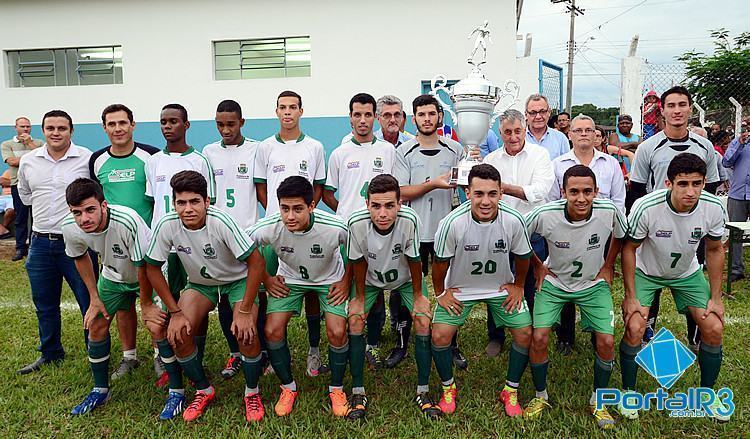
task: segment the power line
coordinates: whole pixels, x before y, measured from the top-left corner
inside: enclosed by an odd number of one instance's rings
[[[579,38],[589,34],[597,29],[601,31],[601,27],[638,7],[646,3],[649,0],[642,0],[642,1],[620,13],[609,19],[604,21],[604,22],[592,29],[578,36]]]

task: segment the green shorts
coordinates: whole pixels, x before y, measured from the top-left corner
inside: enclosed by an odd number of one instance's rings
[[[229,303],[232,304],[243,300],[246,288],[246,277],[238,280],[221,285],[209,286],[188,282],[185,288],[185,290],[193,289],[210,300],[215,306],[218,302],[220,295],[228,295]],[[255,304],[259,303],[256,295]]]
[[[685,314],[688,313],[688,307],[692,307],[706,309],[710,296],[710,287],[701,269],[700,268],[687,277],[679,279],[665,279],[654,276],[649,276],[643,273],[640,269],[636,269],[635,278],[635,282],[636,296],[641,305],[649,308],[652,304],[655,292],[663,288],[668,287],[672,292],[678,312]]]
[[[120,283],[109,280],[100,275],[97,284],[98,293],[100,299],[104,305],[107,312],[111,317],[119,310],[129,310],[139,295],[140,291],[138,283]]]
[[[269,245],[265,245],[258,248],[265,261],[265,267],[266,271],[270,276],[274,276],[277,274],[279,262],[278,263],[278,258],[272,247]],[[261,283],[260,290],[261,291],[265,292],[265,285]]]
[[[536,293],[533,312],[533,328],[549,328],[560,322],[560,317],[563,306],[567,303],[574,303],[580,307],[581,315],[581,326],[584,331],[593,331],[604,334],[614,335],[614,312],[612,296],[609,286],[606,282],[602,281],[591,287],[577,292],[568,292],[558,288],[545,279],[541,290]]]
[[[394,289],[390,293],[397,292],[401,294],[402,301],[402,305],[406,307],[411,312],[413,312],[414,299],[411,280]],[[369,313],[376,301],[378,296],[383,289],[374,286],[366,285],[365,288],[365,313]],[[422,294],[424,297],[428,297],[428,293],[424,278],[422,281]],[[353,299],[356,295],[356,291],[355,287],[352,287],[350,299]]]
[[[291,290],[286,297],[278,298],[268,295],[267,314],[283,312],[291,312],[296,316],[300,315],[302,307],[302,300],[306,294],[312,292],[317,294],[320,302],[320,307],[321,311],[346,318],[348,317],[347,310],[348,301],[336,306],[328,304],[329,285],[311,285],[285,284]]]
[[[508,312],[502,307],[507,296],[499,296],[486,299],[462,301],[463,309],[460,316],[452,316],[448,311],[438,304],[435,310],[433,318],[433,323],[447,324],[453,326],[463,326],[473,306],[480,303],[485,303],[492,314],[496,326],[515,329],[529,326],[533,323],[526,303],[523,299],[521,309],[512,312]]]

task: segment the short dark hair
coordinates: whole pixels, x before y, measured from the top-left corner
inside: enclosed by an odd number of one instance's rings
[[[284,198],[292,198],[301,197],[308,206],[312,204],[313,200],[313,186],[307,179],[301,176],[291,176],[284,179],[278,187],[276,192],[278,201]]]
[[[278,108],[279,99],[283,97],[293,97],[297,98],[299,103],[299,107],[302,108],[302,100],[301,96],[297,93],[293,91],[289,90],[285,90],[280,93],[277,98],[277,106]]]
[[[413,100],[412,104],[413,114],[416,114],[418,107],[423,106],[430,105],[434,105],[439,113],[441,109],[439,103],[435,97],[435,96],[428,94],[424,94],[419,96],[418,96]]]
[[[125,112],[130,122],[133,123],[134,119],[133,112],[126,106],[122,104],[111,104],[104,108],[102,115],[102,123],[106,125],[106,115],[112,113],[121,111]]]
[[[493,166],[489,164],[484,163],[474,166],[470,171],[468,177],[468,182],[470,186],[473,178],[477,178],[496,181],[501,186],[501,177],[499,171]]]
[[[170,183],[172,190],[173,198],[176,198],[176,193],[191,192],[201,195],[203,199],[208,198],[208,185],[204,176],[199,172],[191,170],[185,170],[177,173],[171,178]]]
[[[371,95],[367,93],[356,93],[351,99],[349,103],[349,110],[350,114],[353,110],[354,103],[364,104],[362,105],[370,104],[372,105],[373,113],[375,113],[376,108],[377,104],[375,98]]]
[[[596,176],[592,169],[585,165],[577,164],[567,169],[563,175],[562,188],[566,190],[568,179],[571,177],[589,177],[593,180],[594,187],[598,187],[597,186]]]
[[[69,206],[79,206],[86,200],[93,197],[101,204],[105,199],[102,186],[99,182],[88,178],[78,178],[68,185],[65,193],[66,197],[66,201]]]
[[[698,156],[691,153],[684,152],[675,156],[670,163],[667,170],[667,177],[670,182],[674,182],[674,181],[678,174],[683,174],[698,173],[702,176],[705,177],[707,173],[707,164]]]
[[[188,121],[188,113],[185,107],[180,104],[176,103],[171,103],[162,107],[162,111],[166,109],[172,109],[179,110],[181,113],[183,119],[183,123]]]
[[[567,112],[564,111],[557,114],[558,118],[560,117],[558,116],[567,115],[569,120],[570,118],[571,120],[571,115]]]
[[[665,105],[665,101],[668,96],[672,94],[680,94],[686,96],[688,99],[689,106],[693,104],[692,96],[691,95],[687,88],[683,86],[678,85],[672,87],[664,92],[661,96],[660,99],[662,107]]]
[[[400,200],[400,187],[396,178],[389,174],[380,174],[371,179],[367,191],[367,198],[369,199],[371,195],[391,192],[395,192],[397,201]]]
[[[69,123],[69,128],[73,131],[73,122],[71,117],[68,113],[63,110],[52,110],[46,113],[45,113],[42,119],[42,128],[44,128],[46,119],[50,117],[62,117],[67,119]]]
[[[238,118],[242,120],[242,110],[240,104],[233,100],[222,100],[218,105],[216,111],[217,113],[222,112],[229,112],[237,114]]]
[[[551,115],[549,119],[547,124],[549,128],[554,128],[555,123],[557,122],[558,116],[557,114],[553,114],[555,115]]]

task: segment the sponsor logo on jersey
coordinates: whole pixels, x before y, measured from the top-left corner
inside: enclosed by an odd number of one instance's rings
[[[136,170],[133,168],[129,169],[115,170],[111,170],[107,177],[108,178],[108,182],[113,183],[132,181],[134,181],[136,176]]]
[[[299,168],[300,172],[304,172],[306,173],[308,169],[308,164],[306,160],[302,160],[299,165]]]
[[[376,254],[372,252],[368,252],[368,258],[371,259],[375,260],[377,259],[377,255]]]
[[[347,162],[347,169],[351,169],[360,168],[360,162],[358,161]]]
[[[293,247],[285,246],[281,246],[280,248],[280,252],[290,253],[294,253],[294,249]]]
[[[186,247],[179,245],[176,247],[176,251],[178,252],[182,252],[189,255],[193,253],[192,252],[191,247]]]
[[[570,247],[570,242],[566,241],[555,241],[554,244],[556,248],[567,249],[571,248]]]
[[[671,238],[673,233],[671,230],[657,230],[655,236],[658,238]]]
[[[203,249],[204,257],[204,258],[209,259],[215,259],[217,258],[215,250],[212,246],[211,243],[206,243]]]
[[[215,168],[214,171],[214,175],[217,176],[222,176],[224,175],[224,171],[223,168]]]
[[[279,165],[274,165],[272,169],[272,172],[275,173],[280,173],[285,171],[285,165],[283,164]]]
[[[125,255],[123,250],[118,243],[114,243],[112,247],[113,257],[119,259],[127,259],[127,255]]]
[[[248,168],[247,164],[243,163],[240,163],[238,167],[238,172],[241,174],[247,174]]]
[[[464,251],[479,251],[479,245],[473,245],[468,244],[464,245]]]
[[[326,256],[323,254],[323,250],[322,247],[318,244],[314,244],[311,248],[311,253],[310,258],[323,258]]]
[[[156,178],[156,182],[165,182],[166,180],[166,175],[157,175]]]

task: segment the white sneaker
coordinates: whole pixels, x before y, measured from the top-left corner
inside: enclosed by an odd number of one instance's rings
[[[630,409],[623,407],[622,402],[620,402],[617,407],[618,411],[623,418],[633,420],[638,419],[639,414],[637,409]],[[625,400],[628,394],[636,393],[632,391],[628,391],[622,393],[622,399]]]
[[[307,359],[307,365],[306,374],[310,377],[315,377],[319,376],[320,372],[319,370],[322,365],[322,361],[319,353],[315,353],[309,352]]]
[[[711,417],[717,421],[722,422],[727,422],[731,419],[729,415],[720,415],[718,410],[725,410],[726,408],[719,399],[717,396],[709,407],[713,413]]]

